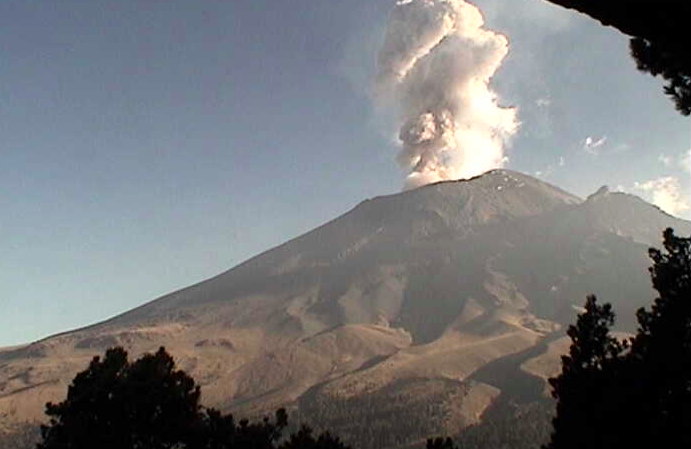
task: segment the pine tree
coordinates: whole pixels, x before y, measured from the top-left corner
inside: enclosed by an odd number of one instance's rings
[[[278,409],[273,420],[266,417],[257,423],[242,419],[237,424],[232,414],[224,414],[217,410],[200,406],[200,388],[191,377],[181,370],[176,369],[173,358],[162,347],[154,354],[146,354],[134,362],[129,362],[127,352],[121,347],[107,349],[104,358],[94,357],[87,369],[77,374],[68,390],[67,399],[57,404],[47,403],[45,412],[50,418],[49,424],[41,427],[42,440],[36,449],[299,449],[351,449],[327,431],[315,437],[311,428],[304,426],[281,444],[283,430],[288,426],[286,409]]]
[[[606,25],[612,26],[630,37],[630,50],[639,70],[649,73],[654,76],[660,76],[668,82],[663,91],[674,101],[677,110],[683,115],[691,115],[691,53],[688,48],[688,40],[689,18],[691,14],[691,3],[684,1],[639,0],[628,2],[609,0],[546,0],[552,3],[584,13]]]
[[[185,445],[195,436],[201,423],[200,390],[192,378],[182,371],[176,369],[172,358],[162,347],[154,354],[147,354],[132,363],[128,362],[127,352],[120,347],[107,350],[103,359],[95,356],[87,369],[77,375],[68,389],[67,398],[59,404],[47,403],[45,412],[50,418],[49,425],[41,427],[42,441],[37,445],[38,449],[84,449],[97,447],[101,449],[143,448],[162,449]]]
[[[639,327],[635,336],[625,344],[621,344],[608,332],[615,320],[609,304],[598,306],[594,297],[588,297],[585,312],[579,316],[576,326],[571,326],[568,333],[572,340],[569,356],[562,357],[562,374],[550,380],[557,403],[557,414],[553,421],[553,433],[547,449],[582,448],[598,449],[628,447],[690,447],[691,440],[691,238],[676,237],[670,228],[663,233],[665,253],[652,248],[649,253],[654,265],[650,270],[654,289],[659,293],[650,310],[640,309],[637,313]]]
[[[639,328],[633,341],[629,358],[641,387],[638,399],[645,410],[649,430],[645,436],[651,444],[663,447],[677,446],[680,442],[682,447],[689,447],[691,443],[691,238],[676,237],[670,228],[664,232],[665,253],[653,248],[649,253],[654,263],[650,270],[654,289],[659,293],[650,310],[640,309],[637,313]]]
[[[562,374],[548,381],[553,388],[552,395],[557,401],[557,413],[553,420],[554,429],[551,442],[545,447],[549,449],[584,448],[602,447],[597,443],[604,432],[603,427],[609,424],[603,419],[610,408],[607,404],[607,389],[611,387],[616,367],[625,346],[610,334],[610,329],[614,322],[615,317],[610,304],[598,305],[596,296],[588,296],[585,306],[585,312],[579,315],[576,325],[570,326],[567,332],[572,341],[568,356],[562,356]]]

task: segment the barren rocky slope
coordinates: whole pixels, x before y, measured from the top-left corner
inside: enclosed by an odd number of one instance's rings
[[[593,292],[616,306],[622,331],[632,328],[633,311],[653,298],[647,274],[647,247],[659,244],[662,229],[672,226],[679,234],[691,234],[691,223],[674,218],[633,196],[601,190],[584,201],[537,179],[506,170],[494,170],[471,180],[433,184],[415,190],[365,201],[343,216],[202,283],[165,296],[105,322],[20,347],[0,350],[0,426],[10,427],[18,422],[40,420],[45,402],[64,398],[68,382],[95,356],[111,346],[122,345],[135,355],[165,346],[202,386],[203,403],[244,414],[263,413],[284,405],[300,418],[321,420],[347,436],[379,446],[411,445],[434,433],[453,433],[481,419],[484,411],[504,393],[528,398],[544,392],[542,377],[549,375],[563,342],[549,343],[562,335],[587,294]],[[378,440],[370,428],[386,427],[390,421],[411,422],[398,440]],[[522,392],[515,386],[527,384],[539,386]],[[369,431],[357,422],[368,423]]]

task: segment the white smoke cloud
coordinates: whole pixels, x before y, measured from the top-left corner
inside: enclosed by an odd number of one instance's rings
[[[375,96],[380,105],[393,108],[398,115],[400,125],[399,138],[402,147],[397,160],[407,172],[406,187],[410,188],[437,181],[472,177],[492,168],[502,167],[506,160],[504,153],[505,146],[518,127],[515,108],[500,107],[496,95],[489,87],[489,82],[508,52],[508,41],[505,36],[483,28],[484,20],[480,11],[474,6],[462,0],[402,0],[397,2],[391,15],[384,42],[379,52],[375,88]]]
[[[662,177],[657,179],[648,181],[641,183],[635,182],[634,188],[649,193],[652,197],[652,202],[663,210],[673,215],[677,215],[690,209],[691,207],[687,196],[689,191],[688,187],[682,191],[679,179],[672,177]]]

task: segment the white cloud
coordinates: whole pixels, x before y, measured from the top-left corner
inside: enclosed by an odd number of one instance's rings
[[[691,150],[690,148],[687,152],[683,153],[680,159],[679,163],[683,170],[690,174],[691,174]]]
[[[672,163],[672,159],[671,157],[664,154],[660,154],[658,157],[658,161],[662,163],[664,166],[669,167]]]
[[[682,190],[679,179],[674,177],[668,176],[640,183],[636,182],[634,188],[648,193],[652,198],[652,202],[663,210],[671,214],[676,215],[689,210],[691,207],[689,203],[688,192],[688,188]]]
[[[563,156],[561,156],[559,157],[558,166],[560,167],[564,167],[565,165],[565,160]]]
[[[537,107],[547,107],[551,105],[551,101],[549,98],[545,97],[541,98],[538,98],[535,103]]]
[[[599,155],[599,148],[605,144],[607,140],[607,136],[603,136],[598,139],[588,136],[583,143],[583,149],[588,153],[594,155]]]

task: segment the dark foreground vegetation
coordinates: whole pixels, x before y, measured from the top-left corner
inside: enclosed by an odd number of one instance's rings
[[[48,403],[45,410],[50,422],[41,427],[41,439],[36,449],[90,448],[113,449],[133,448],[150,449],[178,448],[215,449],[237,448],[276,449],[312,448],[317,449],[345,449],[339,439],[326,432],[317,435],[308,427],[304,426],[284,439],[283,432],[288,423],[286,410],[279,409],[273,419],[265,418],[258,422],[236,421],[232,414],[224,414],[215,409],[202,407],[200,403],[200,388],[191,377],[181,370],[177,370],[171,356],[162,347],[154,354],[147,354],[131,363],[126,353],[120,346],[107,350],[103,358],[95,357],[87,369],[77,375],[68,389],[67,398],[58,404]]]
[[[676,237],[670,228],[664,232],[664,252],[650,249],[652,283],[658,294],[650,310],[640,309],[637,313],[639,329],[632,338],[622,341],[610,334],[615,315],[609,304],[599,305],[594,295],[587,298],[584,312],[568,331],[572,344],[568,355],[562,357],[562,373],[549,381],[556,401],[556,415],[550,401],[519,404],[501,400],[489,408],[480,424],[466,428],[455,440],[444,437],[427,438],[427,449],[522,449],[542,447],[546,449],[584,448],[597,449],[652,447],[689,447],[691,443],[691,255],[691,238]],[[346,449],[350,447],[326,429],[331,423],[346,431],[348,443],[358,447],[404,447],[417,439],[422,446],[418,416],[409,416],[404,419],[388,419],[376,397],[370,398],[372,403],[330,404],[313,401],[301,405],[316,412],[318,432],[305,425],[288,430],[288,415],[284,409],[277,410],[274,417],[252,422],[200,405],[200,389],[189,375],[176,368],[172,357],[163,349],[130,362],[122,347],[108,349],[103,357],[95,357],[87,368],[75,377],[63,402],[46,404],[47,425],[37,426],[27,425],[0,439],[0,448],[73,449],[99,448],[106,449],[216,449],[237,448],[268,449]],[[429,413],[438,413],[440,398],[431,395]],[[339,425],[344,420],[352,422],[350,428]]]
[[[691,16],[691,3],[683,0],[639,0],[626,2],[582,0],[546,0],[552,3],[584,13],[599,21],[604,25],[611,25],[630,37],[630,51],[638,69],[663,78],[667,82],[663,90],[674,102],[677,110],[683,115],[691,115],[691,53],[688,48],[688,21]]]
[[[614,313],[609,304],[599,305],[593,295],[587,299],[585,312],[579,316],[576,325],[569,328],[568,333],[572,340],[569,355],[562,357],[562,373],[550,381],[557,404],[557,414],[553,421],[554,431],[546,449],[579,448],[666,447],[691,447],[691,238],[676,237],[671,229],[664,231],[664,246],[666,253],[652,248],[649,253],[654,265],[650,269],[653,286],[658,293],[650,310],[641,308],[637,313],[638,329],[635,336],[625,341],[619,341],[609,333],[614,321]]]

